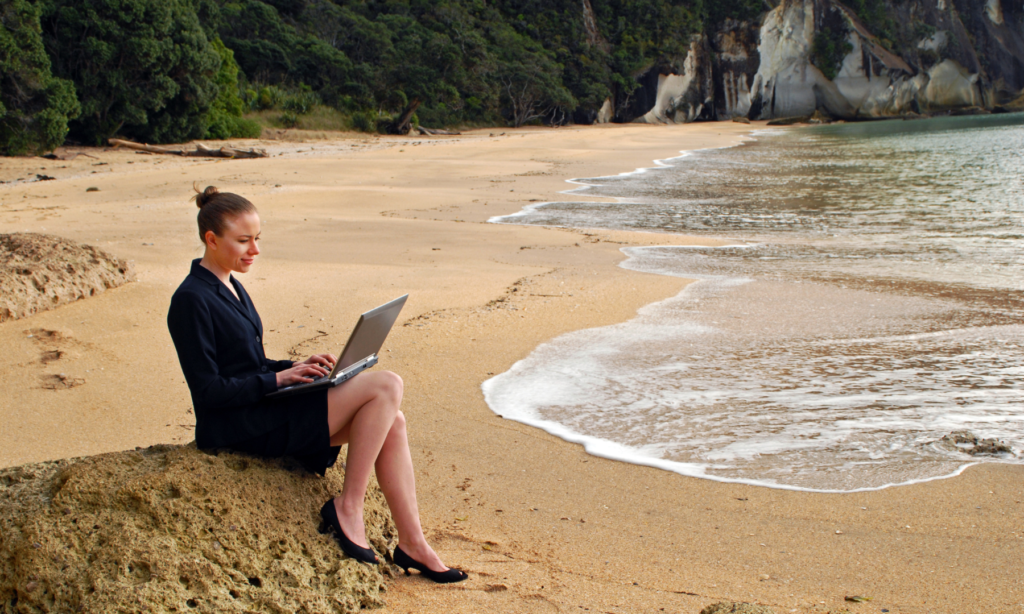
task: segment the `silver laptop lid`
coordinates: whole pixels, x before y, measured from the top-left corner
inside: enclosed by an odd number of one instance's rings
[[[332,378],[348,367],[370,356],[378,353],[405,303],[408,298],[407,294],[364,313],[360,317],[347,342],[330,376]]]

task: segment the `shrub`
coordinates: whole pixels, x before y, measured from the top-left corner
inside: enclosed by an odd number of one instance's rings
[[[227,115],[214,116],[212,121],[206,138],[215,139],[242,138],[260,138],[262,133],[262,126],[257,122],[249,119]]]
[[[259,87],[260,88],[249,101],[250,110],[270,110],[280,107],[285,97],[283,90],[276,86],[272,85]]]
[[[816,33],[813,41],[811,53],[812,63],[830,80],[835,79],[841,67],[844,57],[852,51],[853,47],[846,39],[846,31],[838,32],[822,29]]]
[[[281,106],[284,110],[289,111],[297,115],[303,115],[311,112],[316,105],[319,104],[319,98],[309,87],[303,84],[298,92],[285,95]]]
[[[287,128],[294,128],[298,126],[299,121],[299,117],[296,113],[289,111],[285,111],[280,118],[281,123]]]
[[[357,112],[352,114],[351,120],[353,129],[363,132],[374,132],[377,130],[376,119],[371,112]]]

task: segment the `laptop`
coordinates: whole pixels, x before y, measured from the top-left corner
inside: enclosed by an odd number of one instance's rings
[[[333,369],[330,374],[316,378],[311,382],[297,384],[282,388],[266,396],[279,397],[308,392],[325,387],[334,387],[346,381],[362,371],[375,365],[378,360],[378,353],[405,303],[408,297],[406,294],[361,315]]]

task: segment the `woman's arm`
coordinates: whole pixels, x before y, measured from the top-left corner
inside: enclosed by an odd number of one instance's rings
[[[271,371],[275,373],[289,369],[296,364],[294,361],[286,360],[274,360],[266,359],[265,366]]]
[[[217,362],[216,338],[209,309],[202,298],[190,292],[174,294],[168,314],[168,327],[177,352],[180,364],[196,405],[205,408],[237,407],[256,403],[265,395],[278,389],[276,372],[271,371],[242,378],[227,378],[220,375],[220,368]]]

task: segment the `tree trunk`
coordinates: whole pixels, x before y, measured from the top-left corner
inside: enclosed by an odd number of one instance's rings
[[[414,98],[405,108],[398,119],[387,126],[387,134],[405,135],[409,133],[411,129],[411,118],[421,103],[418,98]]]

